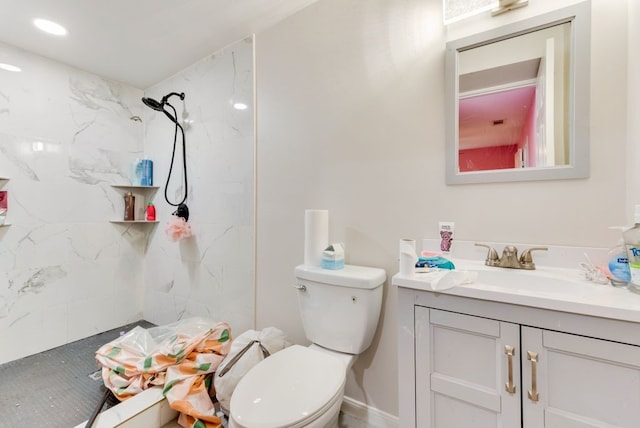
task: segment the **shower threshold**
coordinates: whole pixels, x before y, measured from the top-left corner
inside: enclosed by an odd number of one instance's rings
[[[169,406],[169,404],[162,394],[162,387],[155,387],[146,390],[123,402],[100,413],[93,424],[91,428],[112,428],[116,427],[121,428],[167,428],[180,427],[176,422],[178,413]],[[85,428],[86,421],[77,425],[75,428]]]

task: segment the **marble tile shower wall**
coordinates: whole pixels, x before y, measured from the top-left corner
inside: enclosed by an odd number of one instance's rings
[[[145,260],[144,289],[144,319],[160,325],[191,316],[204,316],[214,320],[228,322],[235,336],[254,326],[254,177],[253,39],[247,38],[203,59],[169,79],[145,91],[145,95],[157,99],[171,92],[185,92],[184,102],[173,96],[170,101],[176,108],[179,119],[185,119],[187,162],[189,221],[195,236],[186,240],[171,242],[164,233],[164,226],[175,209],[164,200],[164,188],[171,159],[174,125],[164,114],[148,109],[144,112],[145,136],[145,154],[154,161],[154,182],[162,187],[155,195],[154,202],[160,223],[150,238]],[[167,191],[170,200],[175,203],[180,200],[184,191],[179,138],[172,178]],[[244,111],[232,106],[239,101],[248,106]]]
[[[143,91],[87,73],[0,43],[0,58],[9,57],[23,68],[21,73],[2,73],[0,81],[0,176],[11,180],[0,183],[0,190],[9,190],[9,226],[0,228],[0,364],[144,318],[159,325],[198,315],[230,323],[235,335],[254,326],[254,188],[253,41],[250,37],[208,57],[145,92],[147,96],[158,97],[173,91],[186,92],[185,104],[172,100],[186,126],[190,221],[195,236],[179,242],[170,242],[162,230],[174,209],[164,201],[164,187],[170,161],[174,127],[164,115],[145,108],[140,101]],[[154,183],[160,187],[154,198],[159,224],[125,226],[108,222],[122,216],[122,193],[112,189],[113,184],[129,184],[130,164],[143,156],[154,160]],[[181,165],[174,165],[177,181],[172,179],[168,194],[173,201],[180,195]],[[248,104],[246,111],[232,108],[236,100]]]
[[[21,73],[0,72],[0,176],[11,179],[0,184],[9,194],[8,226],[0,228],[0,364],[5,362],[76,340],[141,318],[144,251],[149,231],[109,224],[115,210],[122,206],[121,196],[111,188],[111,184],[127,184],[129,164],[143,153],[144,124],[135,118],[142,117],[141,90],[124,85],[0,44],[0,58],[8,58],[23,69]]]

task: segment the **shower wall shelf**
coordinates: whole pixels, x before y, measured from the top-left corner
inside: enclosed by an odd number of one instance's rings
[[[112,187],[117,189],[132,190],[139,190],[143,191],[150,190],[155,190],[159,189],[159,186],[152,186],[132,185],[111,185]]]
[[[143,203],[142,207],[146,207],[147,203],[151,199],[147,198],[150,193],[155,193],[159,188],[159,186],[152,186],[130,185],[112,185],[110,186],[119,191],[130,192],[137,194],[143,197]],[[131,220],[117,219],[113,219],[109,222],[116,224],[130,224],[134,225],[143,224],[154,224],[159,222],[159,220],[147,221],[149,220]],[[140,206],[136,200],[136,211],[137,213]]]

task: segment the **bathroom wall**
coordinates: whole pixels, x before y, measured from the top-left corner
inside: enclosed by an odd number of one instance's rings
[[[640,57],[637,53],[637,48],[640,43],[640,28],[637,24],[640,20],[640,2],[629,0],[628,5],[628,27],[629,35],[627,49],[628,67],[627,82],[628,88],[626,100],[628,104],[627,117],[628,142],[625,154],[626,188],[627,206],[631,207],[636,204],[640,203],[640,169],[637,164],[640,157],[640,146],[639,142],[640,128],[640,86],[640,79],[636,76],[640,75]],[[632,209],[628,209],[626,225],[633,223]]]
[[[111,224],[109,220],[121,214],[117,212],[122,196],[109,185],[126,182],[129,162],[142,153],[143,124],[135,119],[143,113],[140,101],[142,91],[0,44],[0,61],[19,65],[23,71],[19,73],[0,71],[0,176],[11,179],[0,184],[9,194],[8,226],[0,228],[0,364],[141,319],[141,292],[145,231]]]
[[[153,199],[160,223],[152,229],[145,260],[144,289],[144,319],[155,323],[164,324],[192,316],[204,316],[214,320],[228,322],[235,336],[254,326],[254,166],[253,39],[249,37],[212,54],[174,76],[146,90],[145,95],[159,100],[169,92],[185,92],[184,103],[177,97],[170,98],[185,129],[187,166],[189,221],[193,234],[191,238],[172,243],[163,230],[176,208],[165,202],[164,191],[170,166],[175,126],[164,114],[146,108],[143,116],[145,132],[145,156],[154,161],[154,184],[161,186]],[[181,137],[179,132],[172,175],[167,192],[170,201],[177,204],[184,196]],[[242,111],[233,107],[236,102],[244,102],[248,107]]]
[[[606,247],[617,241],[616,233],[606,227],[628,222],[627,169],[637,169],[637,157],[627,163],[621,156],[629,150],[627,144],[627,0],[592,0],[591,84],[591,173],[588,179],[558,181],[447,186],[445,182],[444,47],[456,29],[443,27],[440,0],[391,0],[374,2],[366,0],[321,0],[256,37],[256,57],[258,113],[257,176],[257,326],[279,325],[298,343],[307,343],[298,316],[293,270],[303,259],[304,209],[325,208],[330,211],[330,239],[346,243],[347,263],[384,267],[390,277],[397,272],[397,247],[399,238],[436,238],[438,220],[456,222],[456,239],[467,240]],[[372,347],[360,357],[348,379],[346,395],[390,414],[397,415],[396,292],[388,280],[380,323]],[[480,31],[495,22],[505,23],[571,3],[567,1],[544,0],[493,20],[486,16],[461,25]]]

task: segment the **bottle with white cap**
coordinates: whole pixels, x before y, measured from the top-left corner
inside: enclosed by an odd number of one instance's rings
[[[635,205],[634,216],[634,220],[635,226],[623,232],[623,236],[628,259],[631,276],[631,280],[628,286],[629,290],[640,294],[640,205]]]

